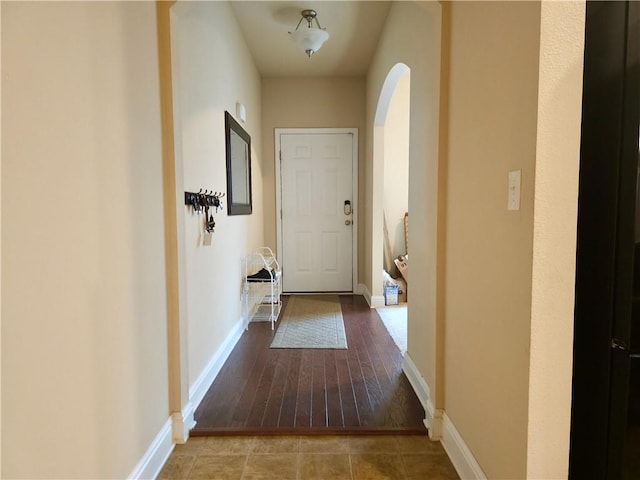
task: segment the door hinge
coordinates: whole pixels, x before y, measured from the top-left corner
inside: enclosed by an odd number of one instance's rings
[[[280,149],[279,154],[279,159],[281,162],[282,158],[282,153]]]
[[[283,216],[282,212],[282,208],[280,211],[280,217],[282,221]]]

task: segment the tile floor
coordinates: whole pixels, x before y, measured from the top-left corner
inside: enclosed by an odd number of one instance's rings
[[[263,479],[302,480],[364,480],[387,479],[410,480],[451,480],[459,478],[440,443],[430,441],[427,436],[408,435],[402,436],[247,436],[193,437],[184,445],[177,445],[164,467],[158,478],[162,480],[185,479],[236,480]]]

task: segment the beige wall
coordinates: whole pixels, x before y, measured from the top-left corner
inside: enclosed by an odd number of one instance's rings
[[[441,5],[434,2],[397,2],[392,5],[367,77],[367,117],[365,239],[365,284],[371,293],[382,292],[381,268],[372,270],[371,265],[381,265],[382,239],[382,204],[380,196],[383,186],[379,165],[374,164],[374,126],[380,93],[389,72],[400,61],[411,68],[409,162],[409,204],[411,248],[411,271],[421,273],[411,277],[408,291],[419,292],[411,297],[408,313],[408,353],[435,396],[436,382],[436,280],[438,184],[438,143]]]
[[[183,206],[186,274],[186,293],[188,337],[188,374],[191,387],[203,372],[241,320],[241,258],[263,243],[263,179],[262,164],[260,78],[228,2],[184,2],[173,6],[174,97],[176,140],[176,158],[178,177],[182,176],[183,189],[187,191],[211,190],[226,191],[226,172],[224,122],[224,110],[235,116],[237,101],[246,106],[247,122],[243,126],[252,137],[252,163],[253,211],[251,215],[227,216],[226,202],[223,210],[213,214],[217,226],[213,235],[203,234],[203,216],[194,214],[188,207]]]
[[[363,218],[364,198],[364,170],[365,82],[363,77],[333,77],[331,78],[262,78],[262,134],[263,138],[262,165],[264,184],[264,194],[263,198],[265,215],[264,228],[266,244],[276,250],[276,215],[274,137],[276,128],[359,128],[359,192],[360,218]],[[360,275],[362,279],[363,261],[362,247],[360,248],[358,262]],[[363,244],[364,228],[359,229],[359,245]]]
[[[584,43],[585,2],[541,2],[540,62],[538,92],[536,157],[535,175],[536,179],[533,227],[532,293],[527,454],[527,478],[565,478],[568,471],[572,367],[576,236]]]
[[[168,419],[164,245],[157,39],[154,3],[142,2],[58,3],[2,2],[2,220],[3,224],[2,301],[2,438],[3,478],[126,478]]]
[[[561,478],[567,475],[571,372],[573,289],[582,58],[583,4],[456,2],[451,5],[451,18],[446,269],[445,411],[489,478]],[[521,211],[506,211],[508,170],[522,169]]]
[[[452,3],[451,19],[447,223],[446,267],[445,410],[489,478],[525,478],[526,459],[531,289],[531,265],[533,237],[533,212],[540,19],[539,3],[482,2]],[[507,179],[509,170],[522,170],[521,206],[519,211],[507,211]]]
[[[410,95],[410,72],[406,72],[399,80],[390,102],[384,129],[384,178],[383,203],[392,255],[390,261],[394,258],[405,253],[405,242],[404,213],[408,211],[409,159]]]

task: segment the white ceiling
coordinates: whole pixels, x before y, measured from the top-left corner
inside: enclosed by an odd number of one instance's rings
[[[231,5],[259,71],[263,77],[302,76],[360,76],[366,73],[388,13],[390,2],[383,1],[232,1]],[[318,52],[310,58],[296,47],[287,33],[294,30],[301,17],[300,12],[304,9],[315,9],[321,25],[331,36]]]

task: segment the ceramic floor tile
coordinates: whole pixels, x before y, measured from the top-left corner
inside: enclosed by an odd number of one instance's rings
[[[258,455],[249,455],[247,463],[241,480],[296,480],[297,476],[298,458],[298,454],[294,453],[288,454],[281,453],[273,455],[262,454]]]
[[[396,436],[353,436],[328,435],[324,436],[261,436],[251,437],[237,436],[193,437],[185,445],[177,445],[158,477],[159,480],[177,480],[203,478],[214,480],[290,479],[311,480],[357,479],[458,480],[458,476],[440,443],[430,441],[426,435]]]
[[[344,436],[308,436],[300,438],[299,451],[303,453],[338,453],[336,454],[348,453],[348,438]]]
[[[400,435],[395,437],[398,447],[399,452],[404,453],[419,453],[424,454],[428,453],[439,454],[445,454],[444,449],[439,441],[431,441],[427,435]]]
[[[248,457],[241,455],[200,455],[196,460],[188,476],[189,479],[226,480],[240,480]]]
[[[420,454],[403,454],[402,459],[408,479],[415,479],[452,480],[459,479],[457,474],[449,459],[446,455]]]
[[[438,470],[445,480],[459,480],[460,478],[449,458],[446,454],[441,459],[439,463],[439,468]]]
[[[158,476],[158,480],[178,480],[187,478],[197,457],[196,455],[180,454],[178,455],[172,454],[166,463]]]
[[[247,455],[250,451],[253,440],[253,437],[243,436],[218,436],[216,437],[208,437],[201,451],[201,454],[212,455],[242,454]]]
[[[435,471],[430,473],[426,476],[423,474],[414,475],[410,475],[406,476],[406,480],[460,480],[460,477],[455,473],[447,473],[439,471]]]
[[[299,438],[296,436],[259,436],[254,438],[253,442],[250,449],[251,454],[291,453],[297,453],[299,448]]]
[[[298,479],[309,480],[348,480],[352,479],[349,455],[343,454],[308,454],[304,453],[299,455],[298,474]]]
[[[176,444],[174,449],[171,455],[196,455],[200,453],[206,441],[206,437],[190,437],[186,443],[182,444]]]
[[[405,475],[401,457],[396,454],[351,454],[351,461],[352,472],[354,480],[380,480],[384,479],[395,480],[405,479]]]
[[[398,446],[393,436],[380,435],[378,436],[353,436],[349,437],[349,451],[352,453],[398,453]]]
[[[460,480],[460,477],[453,466],[452,465],[447,467],[443,467],[440,472],[441,476],[442,474],[443,480]]]

